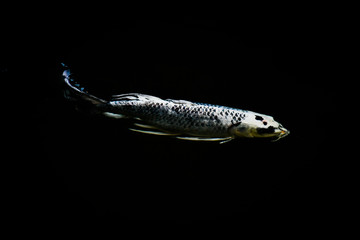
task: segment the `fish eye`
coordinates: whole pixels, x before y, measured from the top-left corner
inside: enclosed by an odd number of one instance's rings
[[[263,120],[262,123],[266,126],[267,125],[267,121]]]

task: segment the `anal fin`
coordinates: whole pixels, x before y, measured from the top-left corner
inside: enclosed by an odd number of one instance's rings
[[[107,117],[118,119],[128,118],[126,115],[114,113],[108,112],[103,112],[103,116],[104,115]]]

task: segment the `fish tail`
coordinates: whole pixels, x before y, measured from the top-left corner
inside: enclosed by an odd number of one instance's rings
[[[86,110],[92,113],[98,114],[102,114],[107,117],[119,119],[120,118],[128,118],[124,115],[117,112],[111,104],[109,104],[109,101],[99,98],[93,95],[88,93],[74,78],[74,74],[70,70],[68,66],[63,63],[61,63],[64,68],[63,77],[65,85],[64,95],[66,99],[76,102],[77,109]]]
[[[74,76],[70,70],[66,65],[62,63],[62,65],[64,68],[63,75],[63,79],[65,84],[64,95],[66,99],[74,101],[78,103],[78,104],[82,104],[94,106],[96,108],[104,108],[108,103],[108,101],[101,99],[90,94],[76,81],[75,82]]]

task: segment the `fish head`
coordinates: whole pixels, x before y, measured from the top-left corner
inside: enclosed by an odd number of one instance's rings
[[[276,141],[288,135],[291,132],[285,128],[278,122],[273,119],[273,117],[267,115],[255,113],[249,113],[241,123],[234,127],[235,135],[243,137],[267,138],[274,138]]]

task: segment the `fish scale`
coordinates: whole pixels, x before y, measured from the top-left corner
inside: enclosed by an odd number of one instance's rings
[[[232,108],[226,108],[216,105],[196,103],[186,104],[188,103],[174,103],[170,100],[162,100],[159,102],[146,101],[130,100],[123,100],[110,102],[110,105],[116,106],[117,112],[125,115],[139,118],[147,123],[162,129],[170,131],[179,132],[191,135],[211,136],[220,137],[228,136],[228,128],[235,122],[241,121],[245,116],[246,111]]]

